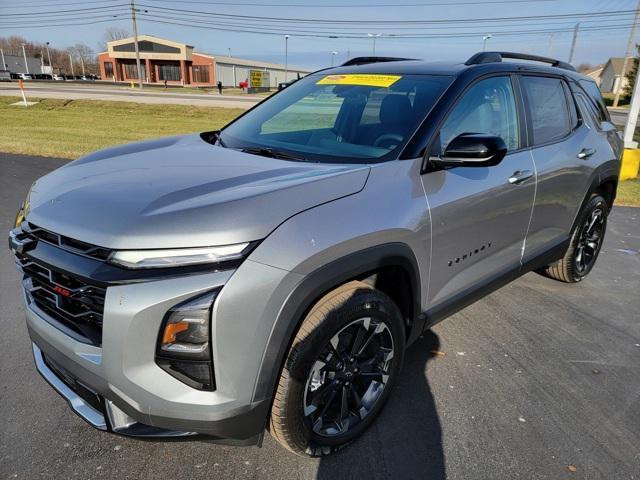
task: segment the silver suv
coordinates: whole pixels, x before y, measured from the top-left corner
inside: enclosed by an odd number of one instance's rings
[[[405,348],[432,325],[510,281],[532,270],[563,282],[579,282],[591,271],[598,256],[617,185],[622,144],[594,83],[564,63],[546,58],[486,51],[461,64],[444,65],[404,59],[357,58],[338,68],[316,72],[290,85],[218,131],[147,141],[103,150],[78,159],[33,183],[8,238],[23,280],[27,322],[37,369],[81,417],[98,429],[131,436],[159,437],[203,434],[228,442],[259,445],[266,428],[284,446],[297,454],[328,455],[361,434],[378,415],[397,380]]]

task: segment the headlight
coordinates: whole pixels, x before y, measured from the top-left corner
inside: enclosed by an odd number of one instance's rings
[[[237,260],[243,258],[249,249],[250,243],[241,243],[230,245],[211,247],[153,250],[123,250],[113,252],[109,258],[109,262],[128,268],[135,269],[154,268],[173,267],[193,265],[208,263],[216,263],[233,260]]]
[[[19,227],[25,219],[29,212],[30,206],[30,199],[31,187],[26,196],[25,201],[21,205],[16,215],[14,222],[14,228]]]
[[[184,383],[201,390],[214,390],[215,386],[210,341],[211,308],[218,292],[213,291],[178,305],[169,310],[164,320],[160,331],[156,353],[156,363],[168,373]]]

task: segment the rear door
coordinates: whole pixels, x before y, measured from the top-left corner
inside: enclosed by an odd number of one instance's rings
[[[512,76],[507,74],[480,79],[467,89],[450,112],[440,129],[439,136],[431,147],[431,155],[441,153],[453,138],[463,133],[483,133],[500,136],[508,146],[508,153],[498,165],[489,167],[460,167],[429,171],[421,176],[431,213],[432,233],[431,271],[429,289],[429,300],[432,307],[446,304],[519,269],[524,242],[532,210],[535,187],[535,170],[530,152],[523,149],[524,129],[521,105]]]
[[[590,129],[580,117],[567,83],[562,77],[535,75],[522,75],[521,80],[528,117],[531,148],[538,179],[535,202],[527,239],[523,261],[527,261],[560,244],[568,238],[571,226],[588,189],[593,167],[593,155],[597,153],[598,147]]]

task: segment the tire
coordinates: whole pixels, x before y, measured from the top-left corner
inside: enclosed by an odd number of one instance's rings
[[[570,244],[563,258],[557,262],[546,267],[540,272],[547,277],[567,283],[578,283],[589,274],[595,264],[603,243],[606,230],[607,218],[609,208],[604,198],[598,194],[594,194],[581,211],[571,238]],[[595,247],[586,247],[584,243],[595,243]],[[587,256],[587,251],[591,252],[589,256],[589,261],[585,263]],[[593,221],[597,222],[589,230],[589,227]],[[594,215],[599,217],[594,220]],[[590,238],[593,242],[587,242]]]
[[[316,457],[331,454],[362,434],[372,423],[381,410],[395,383],[400,370],[405,346],[405,335],[402,316],[397,306],[388,296],[364,283],[353,280],[325,295],[312,308],[300,326],[289,350],[278,383],[270,415],[269,430],[272,436],[287,449],[299,455]],[[336,412],[337,422],[327,420],[332,412]],[[361,354],[353,354],[361,345]],[[353,345],[360,340],[358,347]]]

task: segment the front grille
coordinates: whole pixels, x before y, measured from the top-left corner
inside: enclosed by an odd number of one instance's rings
[[[24,274],[23,285],[27,295],[28,301],[59,323],[67,333],[80,341],[101,347],[102,335],[102,327],[106,289],[90,284],[70,274],[54,270],[36,262],[26,256],[18,254],[16,260],[18,270]]]
[[[93,245],[65,236],[47,230],[28,222],[23,222],[22,227],[23,233],[30,237],[53,245],[73,253],[101,260],[106,260],[111,252],[109,249]]]

